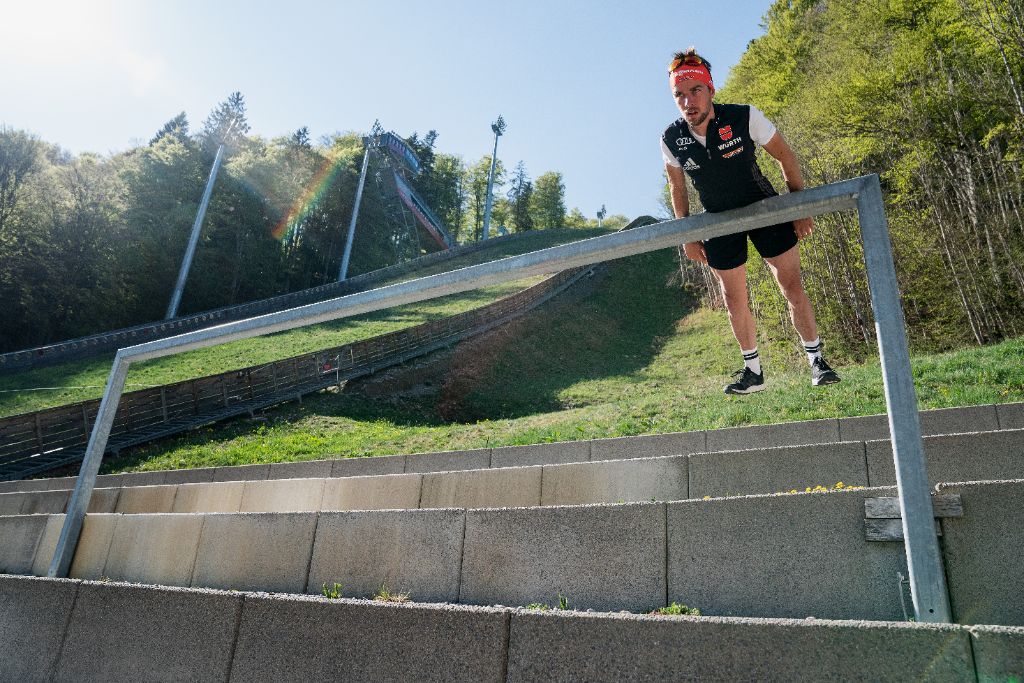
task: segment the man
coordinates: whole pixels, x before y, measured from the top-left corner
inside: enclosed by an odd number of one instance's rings
[[[754,106],[715,104],[711,65],[691,48],[675,55],[669,69],[670,89],[683,116],[668,127],[662,137],[662,151],[670,187],[672,205],[677,218],[689,216],[689,202],[685,179],[689,175],[707,212],[719,212],[742,207],[778,194],[757,166],[755,145],[760,145],[779,162],[789,192],[803,190],[802,174],[796,156],[781,134]],[[813,386],[837,383],[840,379],[823,358],[813,310],[801,281],[798,241],[810,235],[814,228],[811,217],[800,220],[684,245],[687,258],[709,265],[720,282],[733,331],[744,360],[744,367],[733,375],[734,380],[723,388],[726,394],[748,394],[766,388],[757,348],[755,322],[748,301],[745,266],[748,236],[768,266],[787,301],[793,324],[802,339],[811,369]]]

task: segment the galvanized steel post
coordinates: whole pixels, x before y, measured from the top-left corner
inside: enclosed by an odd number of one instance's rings
[[[86,454],[72,495],[67,507],[65,518],[54,554],[47,573],[48,577],[67,577],[97,477],[102,458],[124,387],[130,363],[123,356],[123,351],[118,351],[113,364],[87,447]]]
[[[951,617],[943,565],[936,535],[934,517],[924,454],[904,320],[879,180],[877,174],[865,178],[857,200],[870,291],[875,320],[888,413],[912,598],[917,622],[948,623]]]
[[[341,264],[339,271],[338,281],[340,282],[346,279],[356,226],[359,211],[366,178],[371,142],[370,138],[364,138],[365,151],[356,194],[354,202],[353,211],[347,236]]]
[[[202,225],[215,182],[223,157],[225,143],[221,142],[218,147],[208,180],[192,229],[182,264],[180,269],[172,296],[165,314],[165,320],[175,318],[192,262],[200,234]]]
[[[506,123],[500,114],[498,118],[491,126],[494,136],[494,144],[488,179],[485,204],[485,208],[483,220],[482,239],[485,240],[489,238],[489,230],[493,201],[493,188],[496,165],[496,154],[498,142],[498,138],[503,134],[506,128]]]

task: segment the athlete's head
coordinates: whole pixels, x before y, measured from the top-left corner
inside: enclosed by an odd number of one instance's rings
[[[684,52],[679,52],[674,55],[669,67],[669,85],[676,103],[684,118],[691,127],[698,127],[706,121],[711,111],[715,90],[711,75],[711,64],[696,53],[695,47],[690,47]]]

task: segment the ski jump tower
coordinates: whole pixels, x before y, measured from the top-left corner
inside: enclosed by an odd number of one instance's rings
[[[421,171],[421,161],[407,142],[392,131],[386,131],[376,121],[370,135],[364,138],[365,151],[353,213],[346,240],[345,249],[339,274],[339,282],[347,277],[347,271],[366,175],[372,159],[375,170],[374,179],[381,197],[392,197],[397,200],[386,203],[390,219],[405,229],[396,233],[395,251],[399,254],[410,247],[419,255],[429,244],[434,252],[454,247],[454,241],[443,223],[416,191],[411,182]],[[398,235],[403,235],[408,244],[401,244],[402,238]]]

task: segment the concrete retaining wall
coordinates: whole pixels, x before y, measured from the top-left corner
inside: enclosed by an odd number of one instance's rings
[[[924,681],[1009,680],[1022,674],[1019,643],[1024,629],[813,620],[667,617],[563,612],[541,613],[514,609],[413,604],[403,605],[317,598],[0,576],[0,681],[72,680],[77,681],[143,680],[320,681],[351,680],[486,681],[587,680],[595,683],[640,680],[907,680]]]
[[[191,580],[193,586],[242,590],[261,590],[292,593],[301,593],[305,590],[317,519],[316,513],[251,513],[247,514],[213,514],[200,516],[205,517]]]
[[[242,603],[240,595],[210,591],[194,591],[162,587],[80,582],[56,671],[55,681],[107,683],[111,681],[165,680],[170,681],[225,681],[231,669],[233,644]]]
[[[963,499],[964,515],[958,518],[942,519],[944,557],[954,620],[960,623],[1024,625],[1024,560],[1021,555],[1024,544],[1024,480],[941,486],[941,493],[959,493]]]
[[[868,486],[868,480],[863,442],[822,445],[784,447],[773,450],[764,449],[690,455],[689,460],[690,485],[688,498],[719,497],[723,496],[776,493],[795,489],[799,491],[818,485],[831,487],[840,482],[852,486]]]
[[[420,508],[432,508],[531,507],[541,505],[541,487],[543,467],[533,466],[428,474],[423,475]]]
[[[969,629],[978,677],[980,682],[999,681],[1018,681],[1024,679],[1024,627],[975,626]]]
[[[248,682],[307,681],[311,683],[341,681],[414,681],[445,683],[503,683],[509,616],[506,611],[477,608],[409,605],[384,608],[366,603],[257,596],[246,596],[230,681]]]
[[[902,620],[897,572],[907,573],[902,543],[866,542],[864,531],[864,498],[895,495],[894,489],[867,489],[859,491],[816,494],[762,496],[668,503],[668,600],[699,607],[706,614],[724,615]]]
[[[688,459],[684,456],[618,460],[550,466],[544,468],[542,505],[565,505],[595,503],[639,502],[658,500],[679,500],[688,498]]]
[[[388,509],[414,509],[419,507],[422,482],[422,474],[394,474],[374,476],[337,478],[325,481],[323,497],[321,504],[321,510],[365,510]]]
[[[657,504],[615,506],[591,506],[551,508],[480,510],[467,511],[460,600],[465,603],[524,605],[537,602],[557,605],[560,594],[567,598],[571,606],[581,608],[646,610],[665,603],[665,527],[664,506]]]
[[[434,602],[458,602],[465,516],[464,510],[424,510],[414,511],[326,512],[320,515],[306,592],[319,594],[324,585],[342,584],[342,594],[348,597],[372,597],[385,585],[390,591],[411,594],[418,600]]]
[[[18,577],[0,576],[0,681],[15,683],[51,682],[60,653],[79,582],[71,580],[35,580]]]
[[[672,618],[631,615],[543,614],[515,613],[511,618],[507,680],[511,683],[539,681],[586,681],[590,683],[616,683],[623,681],[957,681],[974,680],[974,670],[967,633],[962,628],[902,624],[793,620],[763,620],[716,618]]]
[[[180,513],[213,512],[238,512],[241,508],[243,493],[249,482],[213,482],[178,485],[171,512]]]
[[[122,581],[157,584],[169,586],[189,586],[204,519],[197,515],[139,514],[120,516],[115,527],[103,571],[103,575]]]
[[[33,563],[37,548],[42,537],[49,517],[41,514],[31,516],[0,516],[0,573],[11,574],[28,574],[32,572]]]
[[[618,460],[605,460],[524,467],[463,469],[488,459],[527,461],[552,452],[544,448],[497,452],[502,449],[428,454],[380,460],[388,471],[409,464],[425,473],[349,476],[309,479],[260,479],[97,489],[89,510],[95,512],[149,513],[164,512],[284,512],[320,510],[513,507],[679,500],[782,492],[819,485],[874,486],[895,484],[890,444],[886,441],[832,443]],[[1024,429],[925,437],[925,449],[932,483],[1024,477]],[[39,491],[0,494],[0,514],[63,513],[68,491]],[[428,472],[435,467],[455,464],[455,471]],[[363,467],[363,460],[334,462],[333,468],[344,462]],[[323,469],[327,461],[316,461],[314,469]],[[273,466],[264,465],[262,473],[269,475]],[[229,478],[236,476],[227,470],[220,471]],[[668,438],[654,444],[674,443]]]
[[[1024,429],[924,437],[923,441],[930,483],[994,480],[1024,477]],[[872,485],[896,485],[895,470],[890,440],[868,441],[866,447],[869,479]]]
[[[361,476],[410,472],[430,472],[666,456],[852,441],[877,441],[889,438],[887,415],[876,415],[702,431],[646,435],[574,442],[550,443],[465,451],[295,462],[99,476],[98,486],[175,484],[214,481]],[[1024,402],[921,411],[920,416],[923,436],[1024,428]],[[0,482],[0,492],[73,489],[75,476],[53,479]],[[878,486],[891,483],[879,480]]]

